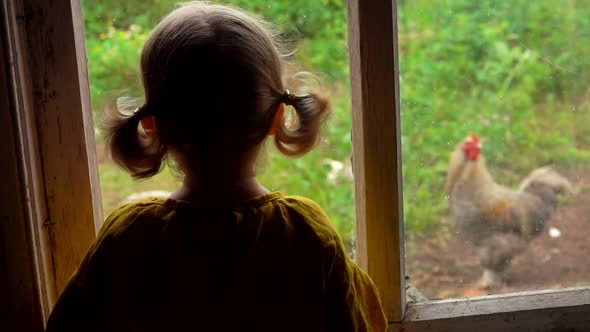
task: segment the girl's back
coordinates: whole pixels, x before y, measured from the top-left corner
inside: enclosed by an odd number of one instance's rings
[[[107,220],[95,245],[70,283],[48,326],[58,326],[59,330],[100,331],[370,331],[384,320],[371,280],[349,259],[327,217],[318,205],[306,198],[285,196],[275,192],[241,202],[232,209],[217,209],[200,208],[197,204],[169,199],[151,199],[119,208]],[[60,315],[60,311],[69,312],[68,317]]]

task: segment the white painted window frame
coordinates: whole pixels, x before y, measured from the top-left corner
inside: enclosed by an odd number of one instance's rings
[[[355,188],[358,260],[359,264],[368,271],[379,289],[391,331],[503,331],[590,330],[590,288],[579,288],[554,291],[542,291],[489,296],[475,298],[432,301],[420,303],[406,303],[405,262],[404,251],[400,132],[399,62],[397,24],[397,4],[395,0],[348,0],[350,66],[353,127],[353,156],[355,163]]]

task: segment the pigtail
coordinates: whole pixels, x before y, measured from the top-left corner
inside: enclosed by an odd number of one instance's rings
[[[329,113],[329,104],[328,99],[318,94],[312,93],[302,96],[297,96],[291,95],[288,102],[295,109],[295,117],[286,123],[285,121],[276,129],[275,136],[275,145],[280,152],[288,156],[300,156],[311,150],[317,142],[319,137],[321,126],[325,121]]]
[[[139,109],[132,113],[121,111],[117,105],[111,105],[106,109],[103,127],[107,148],[114,162],[129,173],[136,179],[145,179],[155,175],[162,169],[162,162],[166,152],[164,147],[160,143],[156,133],[151,139],[145,139],[148,137],[140,137],[139,126],[142,117],[147,115],[144,109]]]

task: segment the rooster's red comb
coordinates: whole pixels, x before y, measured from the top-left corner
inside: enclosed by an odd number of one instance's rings
[[[479,143],[480,142],[479,137],[475,134],[471,134],[470,137],[471,142],[475,143]]]

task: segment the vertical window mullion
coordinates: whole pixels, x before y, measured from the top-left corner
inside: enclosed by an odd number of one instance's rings
[[[357,255],[359,264],[368,271],[380,290],[383,304],[390,322],[397,322],[402,319],[405,308],[405,285],[401,179],[399,75],[397,51],[396,3],[391,0],[348,0],[350,65],[353,130],[353,150],[355,181],[355,192],[357,227]]]

